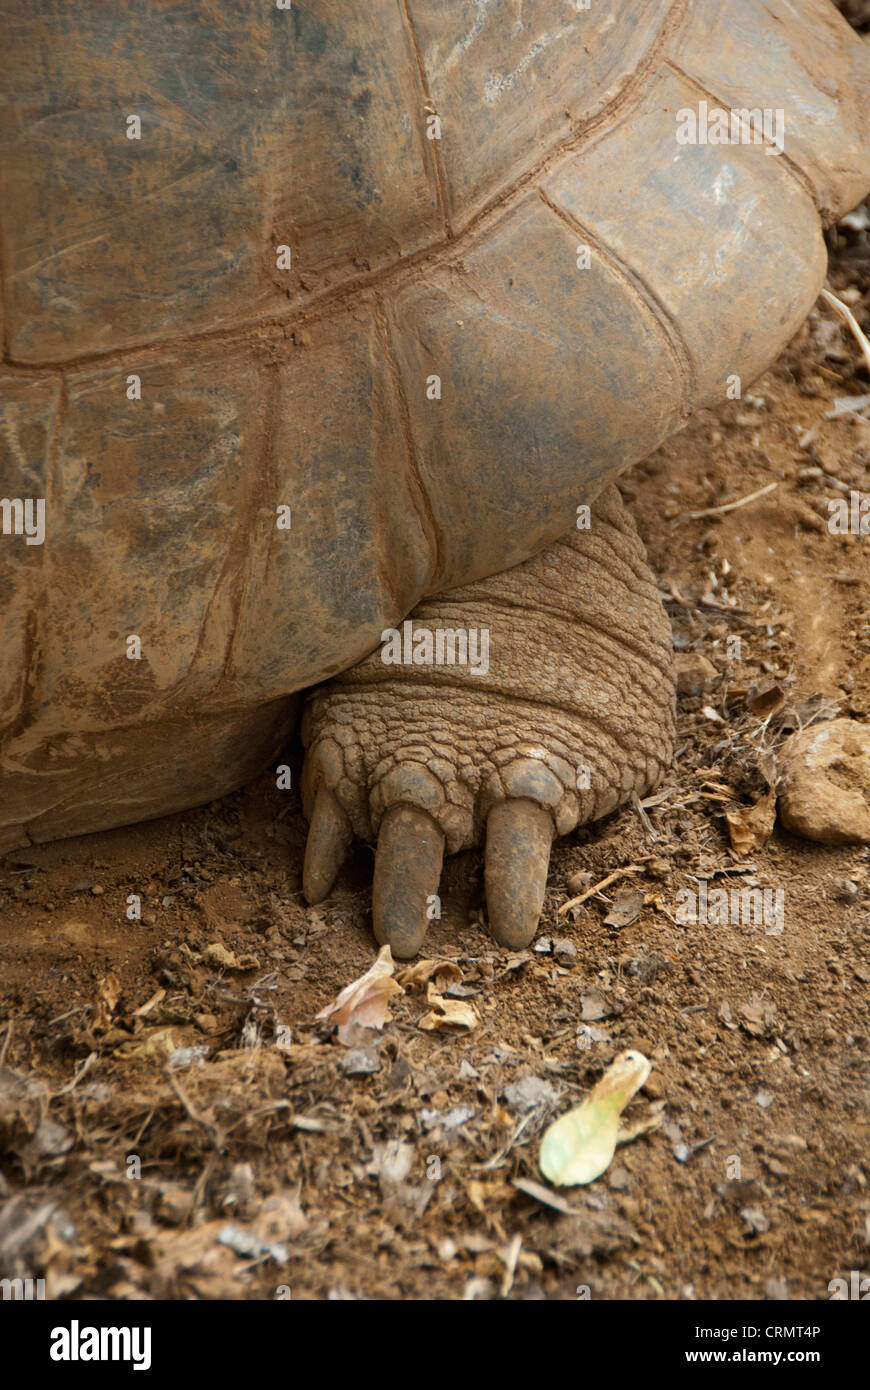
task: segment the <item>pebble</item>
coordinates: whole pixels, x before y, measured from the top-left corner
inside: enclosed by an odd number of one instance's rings
[[[346,1075],[361,1075],[378,1073],[383,1065],[376,1049],[370,1050],[362,1048],[355,1048],[349,1050],[342,1060],[341,1066]]]
[[[661,1078],[657,1073],[652,1072],[641,1088],[644,1094],[651,1099],[660,1099],[664,1094],[664,1084]]]
[[[585,891],[591,884],[592,880],[592,875],[590,871],[582,870],[573,873],[567,878],[566,883],[567,890],[573,895],[579,895]]]
[[[508,1104],[519,1113],[525,1114],[541,1106],[552,1106],[559,1100],[559,1093],[546,1081],[539,1077],[529,1075],[507,1085],[504,1090],[504,1096]]]
[[[719,674],[716,668],[702,653],[692,651],[675,654],[675,666],[677,690],[679,694],[690,695],[700,695]]]
[[[782,771],[779,787],[779,817],[785,829],[803,837],[825,844],[870,843],[870,727],[843,717],[794,733],[781,749]]]
[[[852,903],[858,898],[860,891],[859,885],[855,881],[848,878],[836,878],[832,880],[832,896],[838,901],[846,903]]]
[[[739,1214],[753,1234],[762,1234],[768,1231],[770,1227],[770,1220],[759,1206],[744,1207]]]

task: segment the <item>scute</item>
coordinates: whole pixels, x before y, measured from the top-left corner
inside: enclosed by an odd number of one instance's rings
[[[440,144],[448,216],[455,231],[528,171],[531,162],[569,137],[580,124],[596,119],[623,93],[649,58],[672,15],[677,18],[683,6],[675,3],[640,3],[636,0],[613,0],[583,8],[573,0],[528,0],[520,6],[507,0],[456,0],[448,4],[434,4],[427,0],[407,0],[434,109],[441,114],[445,134]]]
[[[53,362],[255,321],[310,298],[310,292],[409,255],[442,235],[429,149],[422,130],[422,99],[414,53],[400,7],[391,0],[371,0],[363,7],[332,0],[296,0],[288,11],[258,0],[142,4],[137,0],[36,0],[0,6],[6,32],[0,111],[0,199],[6,254],[7,333],[11,358],[21,362]],[[141,119],[141,140],[126,138],[130,114]],[[278,247],[291,247],[291,270],[278,270]]]

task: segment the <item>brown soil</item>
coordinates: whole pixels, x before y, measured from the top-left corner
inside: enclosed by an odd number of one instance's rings
[[[0,879],[0,1274],[45,1276],[48,1295],[152,1297],[576,1298],[583,1285],[597,1298],[827,1298],[829,1280],[868,1267],[867,1112],[870,850],[821,847],[776,830],[748,859],[731,853],[724,811],[753,803],[775,777],[778,745],[792,728],[835,714],[870,717],[870,627],[864,611],[870,564],[862,537],[829,534],[827,499],[870,488],[870,422],[853,413],[828,420],[837,398],[869,390],[858,349],[822,307],[772,369],[741,400],[705,413],[624,481],[669,607],[678,652],[703,654],[717,670],[703,694],[681,696],[677,761],[660,794],[560,843],[553,855],[545,912],[535,949],[513,958],[495,949],[482,921],[481,857],[469,853],[449,862],[425,954],[453,959],[480,1025],[461,1035],[421,1030],[426,993],[398,995],[376,1044],[354,1053],[313,1016],[374,960],[370,921],[371,851],[360,846],[324,906],[307,910],[298,887],[305,830],[296,793],[277,791],[272,773],[233,796],[189,814],[12,854]],[[655,1068],[626,1118],[662,1108],[664,1126],[620,1149],[606,1175],[553,1210],[513,1184],[537,1180],[538,1138],[553,1114],[576,1102],[624,1047],[642,1049]],[[681,924],[677,894],[703,872],[713,885],[745,883],[784,892],[784,928]],[[831,281],[861,317],[870,301],[868,233],[856,227],[838,234]],[[621,929],[604,923],[615,894],[627,886],[645,895],[639,916]],[[629,865],[640,868],[559,917],[583,870],[592,884]],[[773,483],[776,489],[733,511],[694,517]],[[528,1111],[510,1084],[532,1077]],[[142,920],[126,918],[129,894],[141,897]],[[205,954],[217,942],[245,969]],[[298,783],[299,749],[288,756]]]

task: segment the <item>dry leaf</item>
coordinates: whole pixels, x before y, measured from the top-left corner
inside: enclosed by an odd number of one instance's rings
[[[773,1004],[757,996],[753,996],[747,1003],[741,1004],[739,1008],[740,1018],[740,1025],[750,1036],[761,1037],[769,1036],[774,1030],[776,1022],[776,1010]]]
[[[149,1029],[142,1033],[136,1042],[124,1043],[115,1050],[114,1057],[126,1060],[152,1060],[163,1061],[174,1053],[179,1047],[178,1035],[171,1027]]]
[[[608,1000],[602,993],[596,990],[592,990],[582,996],[580,1002],[580,1018],[582,1022],[588,1023],[611,1017],[618,1016],[623,1010],[623,1006],[617,1002]]]
[[[418,1027],[428,1031],[439,1031],[457,1029],[471,1030],[477,1027],[480,1020],[472,1005],[462,1000],[449,1000],[440,995],[430,982],[427,993],[427,1002],[432,1006],[429,1013],[420,1019]]]
[[[451,960],[424,959],[404,968],[396,977],[398,983],[409,993],[424,989],[431,981],[435,981],[440,989],[447,984],[459,982],[462,977],[460,968]]]
[[[616,928],[620,928],[630,925],[637,920],[644,904],[644,892],[630,889],[621,889],[616,894],[608,914],[604,920],[604,925]]]
[[[367,972],[342,990],[333,1003],[327,1006],[316,1015],[317,1020],[330,1019],[338,1024],[338,1040],[349,1046],[354,1039],[354,1029],[361,1027],[381,1029],[388,1018],[388,1001],[392,995],[404,992],[401,985],[391,978],[396,968],[388,944],[381,949],[375,962]]]
[[[751,687],[745,696],[745,704],[760,718],[765,719],[782,708],[785,702],[785,694],[782,688],[776,682],[768,681],[761,685]]]
[[[121,985],[119,979],[112,971],[99,984],[97,991],[97,996],[94,1006],[92,1028],[94,1033],[107,1031],[121,995]]]
[[[484,1217],[488,1217],[493,1207],[515,1199],[515,1188],[513,1184],[500,1180],[486,1182],[472,1179],[467,1185],[466,1192],[471,1205]]]
[[[252,954],[237,956],[220,943],[211,943],[204,948],[203,955],[204,959],[215,967],[233,971],[245,971],[259,969],[259,960]]]
[[[772,790],[759,798],[753,806],[728,809],[725,813],[732,848],[737,855],[744,856],[755,851],[764,845],[772,832],[776,811],[776,793]]]

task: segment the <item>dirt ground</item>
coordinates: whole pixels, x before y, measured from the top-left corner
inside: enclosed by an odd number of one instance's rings
[[[445,997],[472,1005],[474,1028],[429,1031],[425,983],[394,997],[383,1033],[345,1048],[315,1015],[375,959],[370,920],[371,850],[359,845],[325,904],[306,909],[299,887],[305,829],[296,792],[277,791],[273,772],[235,795],[185,815],[10,854],[0,876],[0,1272],[46,1279],[47,1297],[497,1299],[827,1299],[830,1280],[870,1266],[870,1196],[867,1179],[870,940],[870,850],[800,841],[780,829],[748,856],[733,853],[724,813],[751,805],[776,779],[781,743],[793,729],[839,714],[870,719],[870,561],[863,536],[830,534],[828,499],[870,490],[870,419],[841,402],[870,389],[859,349],[829,309],[821,304],[779,362],[738,401],[704,413],[623,481],[662,587],[683,672],[677,759],[659,794],[557,843],[539,938],[516,957],[495,949],[482,916],[482,859],[471,852],[449,862],[424,955],[458,967],[438,979]],[[553,1117],[581,1099],[622,1048],[641,1049],[654,1069],[626,1116],[662,1115],[661,1127],[621,1148],[602,1179],[543,1201],[536,1189],[539,1136]],[[782,891],[783,923],[721,926],[680,922],[678,893],[699,879]],[[860,213],[831,236],[831,284],[865,324],[870,318],[870,218]],[[635,892],[619,926],[605,922],[617,893]],[[562,905],[614,873],[622,875],[566,912]],[[730,511],[714,510],[773,484],[772,490]],[[300,748],[288,755],[297,785]]]

